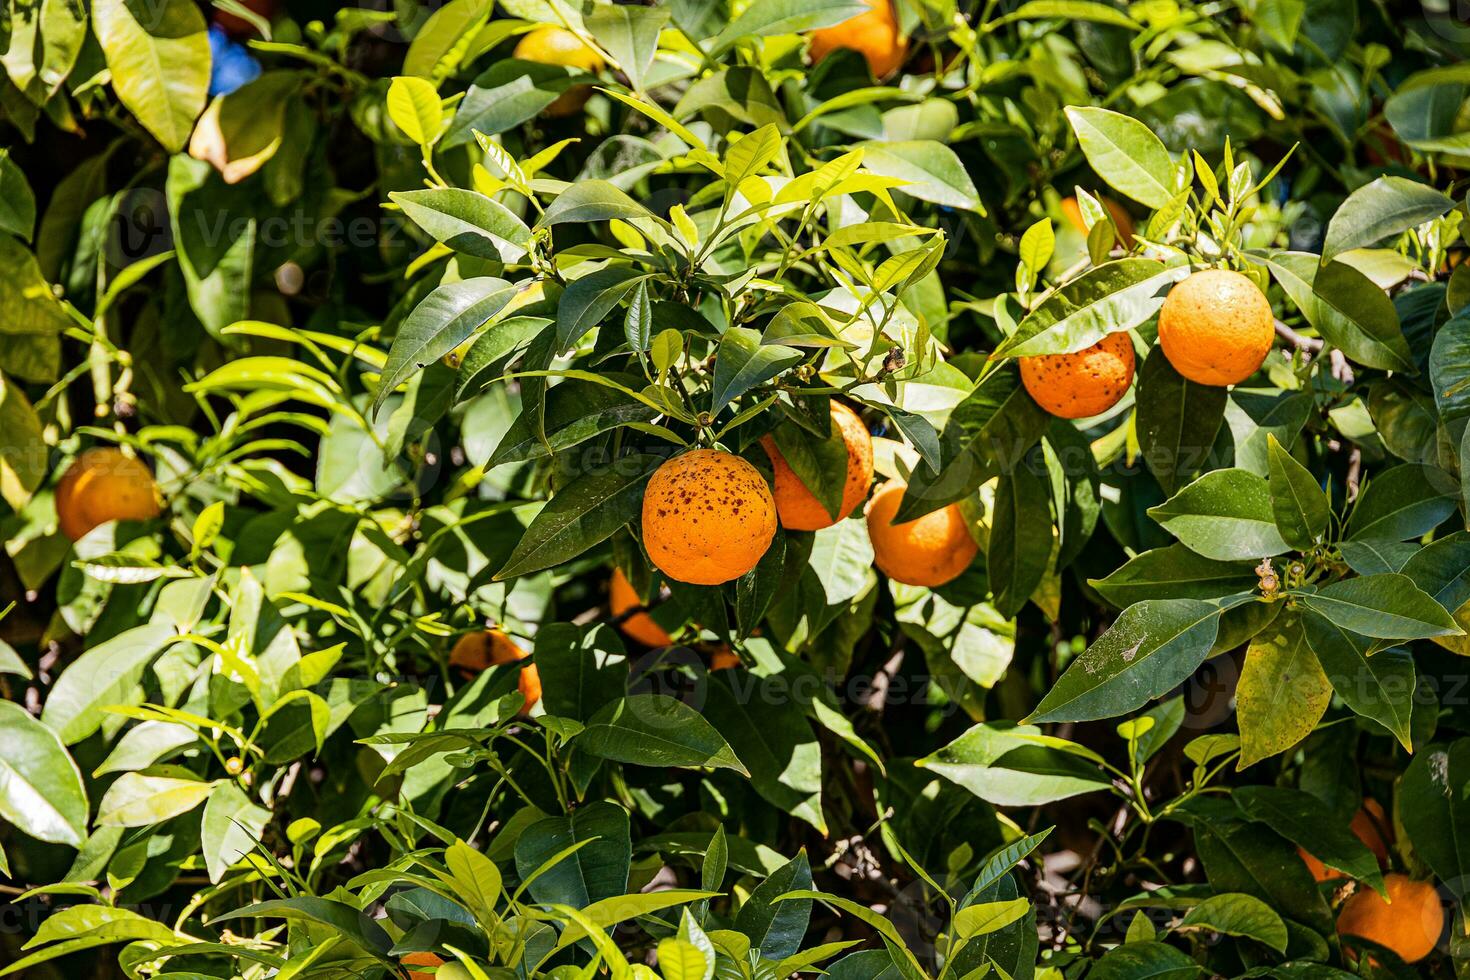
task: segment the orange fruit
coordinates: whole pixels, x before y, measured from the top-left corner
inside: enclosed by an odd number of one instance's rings
[[[1406,963],[1414,963],[1426,957],[1434,948],[1444,926],[1444,908],[1434,887],[1428,882],[1416,881],[1401,873],[1391,873],[1383,876],[1388,902],[1373,889],[1361,888],[1345,903],[1337,919],[1338,934],[1361,937],[1391,950]]]
[[[444,964],[443,959],[434,953],[428,952],[413,952],[403,957],[401,964],[405,966],[415,966],[438,967]],[[408,975],[411,980],[434,980],[434,974],[429,972],[409,970]]]
[[[517,662],[530,656],[499,628],[465,634],[460,637],[451,650],[449,662],[462,676],[469,678],[491,667]],[[522,714],[529,713],[541,697],[541,686],[536,666],[531,664],[524,667],[519,673],[518,688],[525,698]]]
[[[1052,415],[1068,419],[1088,418],[1100,414],[1113,406],[1124,396],[1134,376],[1135,358],[1129,333],[1123,331],[1110,334],[1092,346],[1073,353],[1020,357],[1020,375],[1025,388],[1039,405]]]
[[[933,587],[952,581],[965,571],[978,552],[978,547],[957,504],[952,504],[911,521],[894,525],[892,521],[906,489],[905,484],[893,480],[877,490],[867,506],[866,518],[877,567],[890,578],[904,584]]]
[[[722,647],[711,654],[710,665],[709,669],[711,672],[742,667],[743,662],[739,656],[727,647]]]
[[[846,479],[838,515],[834,518],[793,471],[780,452],[773,437],[766,434],[760,442],[771,462],[774,473],[774,497],[781,525],[792,530],[813,531],[828,527],[849,516],[866,495],[873,475],[873,451],[872,440],[866,426],[853,410],[833,400],[830,404],[832,424],[842,438],[847,450]]]
[[[754,466],[739,456],[713,449],[697,449],[666,461],[655,471],[646,489],[642,507],[643,542],[652,562],[669,578],[690,584],[715,585],[737,578],[754,568],[769,547],[776,529],[775,503],[766,481]]]
[[[1391,838],[1390,824],[1382,806],[1374,798],[1366,798],[1351,820],[1350,829],[1373,853],[1381,867],[1386,866],[1388,859],[1388,842]],[[1341,872],[1327,867],[1312,855],[1299,846],[1298,851],[1316,881],[1321,882],[1346,877]]]
[[[1130,215],[1118,202],[1106,197],[1097,197],[1111,218],[1122,244],[1126,247],[1132,245],[1135,227]],[[1068,222],[1085,237],[1089,231],[1083,216],[1080,204],[1075,196],[1068,196],[1060,202],[1061,209]]]
[[[75,542],[100,524],[115,520],[148,520],[162,513],[157,488],[150,471],[144,463],[113,446],[86,450],[68,468],[56,486],[54,498],[60,529],[65,536]]]
[[[904,60],[907,49],[907,39],[902,35],[891,0],[865,0],[870,9],[836,25],[812,31],[809,35],[809,49],[813,62],[819,62],[835,50],[846,49],[855,51],[865,58],[875,78],[882,79],[896,71]]]
[[[660,647],[671,645],[673,641],[669,633],[646,612],[637,612],[621,620],[619,627],[624,634],[645,646]],[[610,609],[616,619],[628,610],[642,606],[644,602],[620,568],[614,567],[610,583]]]
[[[581,40],[575,33],[557,26],[541,26],[524,35],[513,50],[513,58],[551,65],[560,65],[595,73],[602,70],[604,62],[600,54]],[[591,86],[579,85],[568,89],[542,111],[542,115],[553,118],[570,116],[580,111],[591,96]]]
[[[1183,377],[1204,385],[1227,386],[1246,380],[1261,366],[1275,342],[1274,318],[1268,300],[1254,282],[1236,271],[1213,269],[1194,273],[1171,289],[1163,304],[1158,319],[1158,339],[1169,362]]]

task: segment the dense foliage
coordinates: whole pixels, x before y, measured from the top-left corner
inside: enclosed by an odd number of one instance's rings
[[[1470,970],[1464,900],[1470,882],[1470,281],[1466,253],[1470,78],[1455,12],[1388,0],[985,0],[670,0],[646,6],[559,0],[396,0],[390,9],[262,0],[9,0],[0,44],[0,784],[0,976],[525,978],[952,980],[1004,977],[1462,975]]]

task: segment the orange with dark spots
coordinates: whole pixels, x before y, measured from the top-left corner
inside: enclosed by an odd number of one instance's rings
[[[907,40],[901,32],[891,0],[865,0],[870,9],[833,26],[814,30],[809,35],[809,49],[813,62],[819,62],[834,51],[840,49],[854,50],[865,58],[875,78],[882,79],[896,71],[903,63],[907,50]]]
[[[1388,902],[1373,889],[1361,888],[1344,905],[1336,922],[1339,935],[1360,937],[1391,950],[1407,964],[1416,963],[1433,951],[1444,926],[1444,907],[1433,885],[1428,882],[1416,881],[1401,873],[1391,873],[1383,876]]]
[[[965,571],[978,553],[978,547],[957,504],[951,504],[914,520],[898,524],[892,523],[906,489],[906,484],[892,480],[877,491],[867,505],[866,518],[877,567],[891,579],[909,585],[935,587],[952,581]]]
[[[859,416],[845,405],[832,400],[830,412],[833,426],[844,442],[847,455],[846,477],[838,513],[834,518],[787,464],[771,435],[762,437],[761,444],[772,464],[774,475],[774,497],[781,525],[790,530],[814,531],[830,526],[850,515],[867,494],[873,472],[873,448],[871,436]]]
[[[1135,358],[1130,336],[1126,331],[1110,334],[1092,346],[1073,353],[1037,356],[1020,358],[1020,374],[1026,390],[1041,407],[1054,416],[1070,419],[1087,418],[1100,414],[1113,406],[1124,396],[1134,376]]]
[[[144,463],[113,446],[86,450],[68,468],[56,486],[54,500],[60,530],[69,540],[76,541],[98,526],[112,520],[148,520],[161,514],[157,487],[150,471]]]
[[[765,479],[752,464],[738,456],[714,449],[697,449],[668,460],[655,471],[646,489],[642,507],[643,543],[653,564],[674,581],[713,586],[737,578],[754,568],[769,547],[776,530],[776,505]]]
[[[1179,374],[1192,381],[1209,386],[1224,386],[1241,383],[1257,371],[1274,345],[1275,323],[1269,301],[1252,280],[1238,272],[1218,268],[1194,273],[1171,289],[1158,313],[1158,339],[1167,359]]]
[[[509,636],[499,629],[467,633],[459,639],[451,650],[449,662],[464,678],[471,678],[490,667],[519,662],[530,655],[518,646]],[[541,686],[536,666],[531,664],[524,667],[519,674],[518,687],[525,699],[521,714],[529,713],[541,697]]]
[[[624,634],[642,644],[651,647],[669,646],[673,641],[672,636],[646,612],[637,612],[620,620],[619,627]],[[620,617],[627,611],[644,605],[644,601],[638,594],[621,569],[615,567],[611,577],[609,593],[610,608],[614,617]]]

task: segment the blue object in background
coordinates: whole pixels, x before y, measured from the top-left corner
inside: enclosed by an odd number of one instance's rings
[[[247,47],[230,39],[224,29],[218,25],[211,25],[208,30],[211,49],[211,77],[208,91],[210,96],[227,95],[260,76],[263,70],[258,60],[250,54]]]

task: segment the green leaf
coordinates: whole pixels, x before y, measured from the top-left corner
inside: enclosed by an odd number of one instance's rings
[[[493,0],[451,0],[428,15],[409,44],[403,65],[403,74],[438,81],[452,75],[462,62],[478,32],[485,24],[493,7]]]
[[[632,223],[651,218],[649,210],[615,185],[605,180],[585,180],[574,183],[552,200],[536,224],[537,230],[567,223],[585,223],[617,219]]]
[[[526,827],[515,844],[515,865],[517,873],[537,902],[566,904],[580,907],[625,894],[632,856],[628,813],[619,805],[606,801],[596,801],[572,811],[569,815],[544,819]],[[565,855],[548,868],[547,863],[559,855]]]
[[[549,389],[544,420],[545,431],[542,435],[533,431],[532,422],[525,409],[508,428],[487,459],[473,452],[468,455],[472,463],[483,464],[488,469],[509,462],[519,462],[547,457],[631,422],[651,422],[659,412],[615,387],[573,378]],[[639,382],[633,376],[605,372],[600,375],[601,380],[631,385]]]
[[[388,197],[402,208],[405,214],[437,241],[461,253],[508,263],[519,262],[526,255],[531,243],[532,233],[521,220],[501,204],[475,191],[457,188],[435,188],[426,190],[391,192]]]
[[[609,267],[591,273],[571,283],[564,291],[558,304],[556,332],[554,342],[555,352],[561,353],[599,323],[635,289],[646,282],[649,276],[624,267]]]
[[[1056,18],[1071,21],[1088,21],[1136,31],[1143,29],[1139,24],[1120,11],[1103,3],[1089,0],[1027,0],[1017,10],[989,23],[996,25],[1022,20],[1032,20]]]
[[[1187,547],[1206,557],[1222,561],[1257,559],[1281,554],[1291,549],[1276,528],[1271,494],[1267,480],[1241,469],[1223,469],[1209,472],[1184,488],[1164,503],[1148,509],[1148,514]]]
[[[1027,722],[1080,721],[1114,717],[1134,711],[1186,680],[1209,654],[1216,637],[1223,607],[1219,604],[1190,599],[1148,599],[1128,607],[1099,639],[1071,664],[1033,712]]]
[[[1400,573],[1383,573],[1346,579],[1314,590],[1304,589],[1297,594],[1302,605],[1350,631],[1371,637],[1403,640],[1462,634],[1451,615],[1430,596],[1416,587],[1412,579]]]
[[[1193,980],[1201,975],[1201,969],[1188,955],[1169,945],[1154,941],[1144,941],[1118,946],[1104,954],[1089,973],[1092,980],[1176,980]]]
[[[1041,734],[1041,730],[1032,725],[978,724],[949,744],[915,764],[939,774],[995,806],[1037,806],[1109,788],[1109,777],[1097,764],[1094,755],[1075,743]]]
[[[872,173],[909,182],[896,188],[912,197],[935,204],[985,214],[984,208],[974,184],[963,163],[950,147],[935,140],[912,140],[896,142],[870,141],[858,143],[855,148],[863,151],[863,168]]]
[[[740,907],[733,927],[749,938],[752,948],[760,950],[765,959],[779,959],[796,954],[807,931],[812,905],[810,899],[778,901],[782,895],[811,888],[813,881],[807,855],[803,848],[792,860],[774,871],[754,889]]]
[[[41,722],[57,733],[65,745],[76,744],[101,728],[106,707],[140,702],[142,693],[138,686],[146,667],[174,640],[176,633],[170,623],[150,623],[127,630],[87,651],[64,670],[52,689],[41,714]]]
[[[1328,341],[1357,363],[1376,368],[1414,373],[1415,364],[1392,303],[1380,288],[1351,266],[1337,261],[1320,270],[1317,255],[1301,252],[1274,252],[1264,261],[1273,276],[1310,324]]]
[[[60,359],[59,334],[74,325],[43,276],[35,256],[18,240],[7,235],[0,235],[0,370],[15,378],[33,381],[49,382],[55,379]]]
[[[169,159],[165,189],[168,212],[179,263],[191,307],[207,330],[219,338],[225,327],[248,317],[251,282],[258,243],[258,217],[242,209],[240,200],[209,163],[180,154]]]
[[[653,914],[674,907],[714,897],[721,893],[686,889],[666,889],[638,894],[617,896],[594,903],[580,910],[587,920],[598,927],[606,929],[634,918]],[[557,941],[557,948],[563,948],[587,936],[588,930],[584,924],[577,922],[568,926]]]
[[[392,942],[387,934],[371,915],[343,902],[310,896],[300,896],[291,898],[259,902],[225,914],[215,916],[211,921],[218,922],[241,918],[255,918],[276,917],[321,925],[345,937],[372,955],[385,959]]]
[[[1140,553],[1105,578],[1090,580],[1090,584],[1111,603],[1122,608],[1145,599],[1216,599],[1252,589],[1259,583],[1249,562],[1224,562],[1204,557],[1177,543]]]
[[[999,344],[991,357],[1016,357],[1075,352],[1090,347],[1110,334],[1138,327],[1156,315],[1163,303],[1168,287],[1188,274],[1187,267],[1164,268],[1155,260],[1127,258],[1101,264],[1056,290],[1021,321],[1013,333]]]
[[[708,955],[695,944],[670,936],[658,942],[657,948],[658,968],[664,980],[712,980],[715,963],[714,957]]]
[[[605,540],[620,528],[637,519],[646,483],[662,459],[656,456],[637,455],[620,459],[605,467],[589,471],[567,484],[541,509],[495,577],[495,581],[503,581],[562,564]]]
[[[411,76],[401,76],[393,79],[389,86],[386,102],[390,120],[414,143],[425,145],[432,143],[439,135],[444,123],[443,107],[434,85],[422,78]]]
[[[105,56],[115,92],[122,103],[170,154],[182,150],[206,101],[211,69],[211,52],[205,20],[192,0],[160,0],[146,4],[136,0],[96,0],[91,9],[94,33]]]
[[[485,928],[492,928],[497,921],[496,905],[503,891],[503,881],[498,866],[489,858],[460,839],[444,850],[444,861],[454,887],[454,895],[467,906]]]
[[[611,4],[597,7],[586,20],[586,27],[604,50],[611,54],[630,81],[634,90],[642,90],[645,77],[654,60],[658,45],[659,33],[669,19],[670,11],[666,8]]]
[[[134,771],[122,775],[111,785],[99,804],[97,822],[99,826],[139,827],[155,825],[191,810],[206,800],[216,790],[216,783],[163,776],[149,776]]]
[[[1334,621],[1308,609],[1302,620],[1308,642],[1333,688],[1352,711],[1384,726],[1408,751],[1412,751],[1412,719],[1417,678],[1412,653],[1400,647],[1374,652],[1375,641],[1344,628]]]
[[[1318,797],[1299,789],[1268,785],[1238,787],[1231,796],[1247,817],[1270,828],[1310,853],[1324,864],[1381,889],[1382,877],[1376,856]]]
[[[1163,208],[1171,201],[1175,181],[1174,166],[1163,143],[1144,123],[1127,115],[1102,108],[1069,106],[1065,112],[1092,169],[1115,190],[1151,208]]]
[[[205,806],[201,830],[201,845],[211,883],[218,883],[230,867],[255,850],[272,815],[270,811],[254,804],[234,782],[222,781],[211,789]]]
[[[1008,901],[982,902],[962,909],[955,915],[953,923],[956,934],[962,939],[989,934],[1001,930],[1025,917],[1031,910],[1031,900],[1024,896]]]
[[[457,348],[507,305],[516,293],[516,286],[502,279],[491,277],[479,277],[440,285],[415,306],[399,327],[381,375],[371,411],[376,414],[395,388],[423,368]]]
[[[1390,236],[1412,229],[1449,211],[1455,204],[1451,198],[1420,182],[1396,176],[1382,176],[1355,190],[1335,212],[1328,225],[1322,249],[1321,262],[1325,265],[1338,255],[1349,250],[1370,246]]]
[[[1228,398],[1225,388],[1198,384],[1186,379],[1173,368],[1160,346],[1154,346],[1150,351],[1138,375],[1136,390],[1136,427],[1140,451],[1144,461],[1166,494],[1171,494],[1208,466],[1211,451],[1225,415]]]
[[[80,847],[87,835],[88,801],[81,773],[55,732],[30,716],[20,705],[0,699],[0,739],[6,747],[0,758],[0,817],[25,834],[42,841]]]
[[[1354,539],[1380,539],[1397,541],[1420,537],[1448,518],[1456,509],[1456,487],[1454,479],[1438,468],[1421,464],[1403,464],[1381,472],[1368,481],[1353,511],[1347,529],[1347,537]]]
[[[48,451],[44,441],[41,419],[19,385],[12,383],[0,374],[0,497],[16,512],[21,512],[46,476]]]
[[[1460,531],[1437,540],[1422,548],[1412,543],[1413,554],[1398,570],[1412,579],[1417,586],[1430,595],[1448,611],[1453,613],[1470,600],[1470,533]]]
[[[841,23],[869,9],[859,0],[756,0],[723,29],[715,39],[710,52],[712,57],[718,57],[740,40],[749,37],[761,37],[782,34],[797,34]]]
[[[10,155],[10,150],[0,150],[0,232],[8,233],[26,241],[31,241],[36,218],[36,205],[34,195],[26,176]]]
[[[1413,756],[1402,776],[1395,808],[1414,854],[1432,869],[1435,875],[1463,899],[1470,883],[1470,802],[1462,791],[1470,777],[1470,739],[1460,738],[1451,743],[1426,746]]]
[[[1199,928],[1226,935],[1252,939],[1284,954],[1289,938],[1287,927],[1280,916],[1267,904],[1254,896],[1237,893],[1228,893],[1211,896],[1189,911],[1174,929]]]
[[[1292,547],[1302,550],[1310,549],[1326,531],[1331,515],[1330,502],[1313,475],[1270,435],[1268,439],[1269,453],[1269,470],[1268,483],[1276,526],[1282,537]]]
[[[1008,618],[1018,613],[1042,582],[1050,568],[1053,540],[1053,528],[1048,489],[1026,464],[1014,468],[1010,475],[1001,478],[995,494],[993,515],[986,560],[994,605],[1002,616]]]
[[[1305,632],[1296,616],[1279,616],[1271,629],[1255,638],[1248,647],[1237,688],[1236,701],[1242,749],[1237,768],[1242,769],[1292,748],[1313,731],[1331,701],[1332,689],[1306,639]]]
[[[780,345],[763,345],[758,331],[746,328],[730,327],[722,335],[718,348],[711,394],[712,402],[711,411],[717,413],[732,401],[759,385],[768,381],[801,362],[804,356],[800,350]]]
[[[723,677],[711,677],[702,714],[724,738],[751,773],[751,782],[757,793],[780,811],[805,821],[824,835],[828,829],[822,809],[822,748],[810,724],[801,712],[791,710],[791,704],[777,704],[768,699],[748,697]]]
[[[729,769],[748,777],[749,773],[726,741],[699,713],[683,702],[662,694],[635,694],[605,706],[590,721],[575,743],[579,750],[593,756],[642,766]]]

